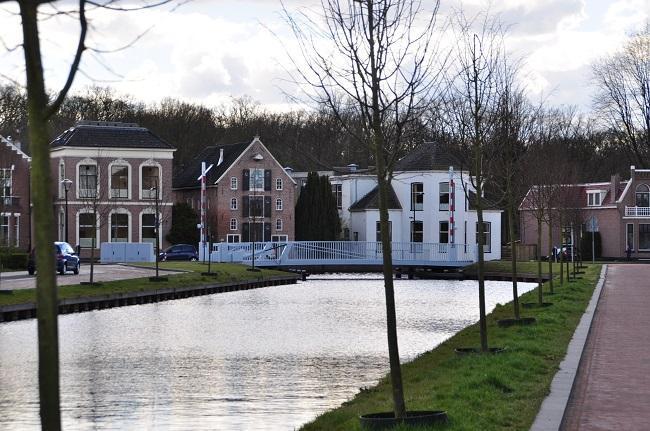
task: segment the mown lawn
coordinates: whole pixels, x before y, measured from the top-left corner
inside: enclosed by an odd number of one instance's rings
[[[274,276],[290,275],[285,272],[265,269],[258,272],[247,271],[248,266],[227,263],[211,264],[211,272],[218,274],[205,276],[200,274],[207,271],[208,265],[197,262],[160,262],[160,268],[187,271],[168,276],[168,282],[150,282],[148,277],[142,278],[104,282],[100,286],[75,285],[59,286],[59,299],[74,298],[92,296],[100,296],[117,293],[124,293],[138,291],[150,291],[163,288],[187,287],[211,284],[222,282],[230,282],[246,280],[258,280]],[[0,306],[35,302],[35,289],[15,290],[10,294],[4,293],[0,294]],[[153,270],[151,276],[155,275]]]
[[[556,279],[555,294],[546,296],[544,300],[554,303],[549,308],[523,310],[522,315],[536,317],[537,325],[500,329],[495,322],[499,319],[512,317],[512,304],[500,305],[488,316],[488,333],[490,346],[506,347],[505,352],[498,354],[459,356],[454,353],[456,347],[474,347],[479,345],[478,323],[466,328],[433,350],[402,366],[407,410],[446,410],[449,416],[449,424],[440,428],[451,430],[529,430],[544,398],[548,394],[551,382],[566,352],[567,346],[592,294],[600,272],[600,264],[588,266],[583,278],[560,287]],[[388,379],[384,378],[374,387],[363,390],[339,408],[327,412],[302,428],[306,430],[360,430],[358,418],[360,414],[392,410],[392,397]],[[535,302],[538,293],[534,290],[522,296],[522,302]],[[397,430],[411,429],[403,426]]]

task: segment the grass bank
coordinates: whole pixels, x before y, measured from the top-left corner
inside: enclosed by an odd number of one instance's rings
[[[512,317],[512,304],[498,305],[488,317],[488,334],[490,346],[506,347],[505,353],[493,355],[472,355],[460,357],[453,352],[456,347],[472,347],[480,345],[478,323],[466,328],[436,348],[402,366],[407,410],[447,410],[450,421],[442,430],[526,430],[530,428],[543,400],[548,393],[552,379],[565,355],[568,344],[592,294],[600,272],[600,264],[588,266],[582,278],[559,287],[557,280],[555,294],[547,296],[545,300],[554,303],[550,308],[522,310],[524,316],[536,317],[537,325],[503,329],[497,326],[496,320]],[[392,410],[392,398],[389,381],[386,376],[375,387],[363,389],[353,398],[338,408],[325,413],[303,427],[304,430],[360,430],[358,419],[359,414]],[[535,302],[537,292],[534,290],[522,296],[522,302]],[[411,429],[403,426],[396,429],[405,430]]]
[[[208,265],[197,262],[160,262],[160,268],[184,271],[168,276],[168,282],[150,282],[148,278],[141,278],[104,282],[99,286],[79,285],[58,286],[58,298],[62,299],[97,296],[103,296],[108,294],[147,291],[163,288],[187,287],[226,282],[233,282],[247,280],[258,280],[274,276],[288,275],[286,272],[265,269],[258,272],[247,271],[248,266],[224,263],[212,264],[210,270],[218,275],[201,276],[201,272],[207,272]],[[0,306],[35,302],[35,289],[22,289],[7,293],[0,294]],[[151,276],[155,275],[153,270]]]

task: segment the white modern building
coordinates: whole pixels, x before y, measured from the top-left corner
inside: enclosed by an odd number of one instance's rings
[[[433,143],[424,143],[397,163],[390,190],[389,205],[390,236],[392,242],[418,242],[440,244],[456,243],[473,249],[477,242],[477,213],[473,206],[475,194],[466,170],[462,172],[457,162]],[[353,171],[347,174],[334,176],[330,178],[341,218],[344,240],[361,241],[379,241],[379,229],[378,190],[376,177],[366,172],[359,173]],[[484,210],[485,236],[485,260],[501,259],[501,210],[491,208]]]

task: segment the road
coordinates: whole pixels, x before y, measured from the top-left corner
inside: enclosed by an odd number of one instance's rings
[[[155,269],[139,268],[124,265],[114,264],[108,264],[104,265],[96,264],[94,268],[94,281],[107,281],[127,279],[146,277],[155,275]],[[0,274],[0,290],[14,290],[35,288],[36,277],[28,275],[26,270],[17,272],[5,272]],[[65,275],[57,275],[57,282],[58,286],[65,285],[78,284],[83,281],[89,281],[90,266],[82,264],[79,275],[74,275],[70,272]],[[178,272],[159,270],[160,275],[176,274]]]

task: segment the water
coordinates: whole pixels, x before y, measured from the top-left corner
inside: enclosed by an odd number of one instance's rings
[[[66,430],[107,429],[148,429],[291,430],[352,397],[360,388],[375,384],[388,370],[383,283],[376,275],[340,274],[298,284],[60,316],[60,343],[62,410],[63,425]],[[395,280],[400,355],[404,362],[432,348],[459,330],[478,320],[478,299],[476,282]],[[0,430],[39,429],[37,374],[36,321],[32,320],[0,324]],[[511,285],[506,282],[488,282],[486,290],[488,310],[511,299]],[[521,293],[531,289],[535,285],[520,283]]]

